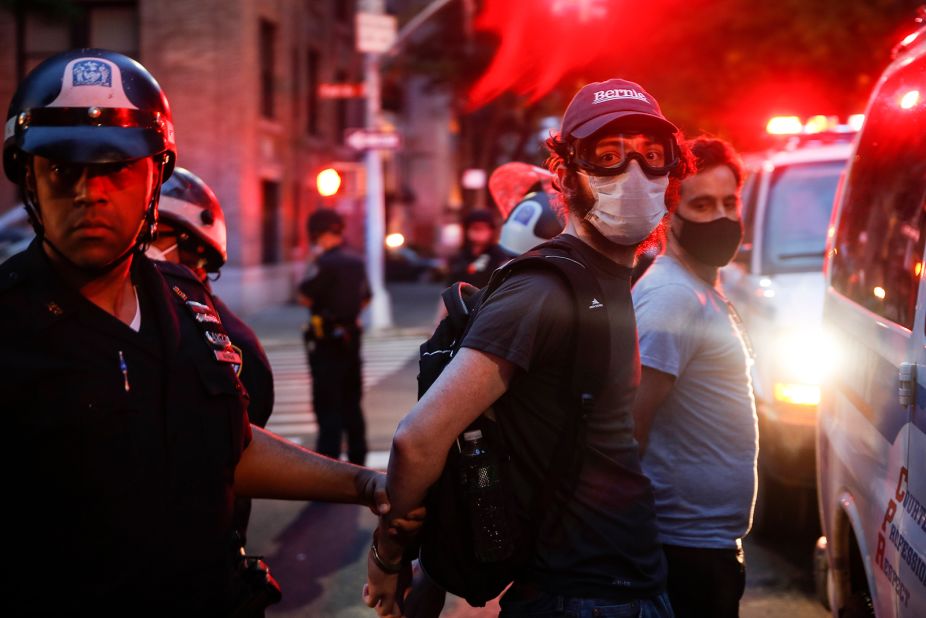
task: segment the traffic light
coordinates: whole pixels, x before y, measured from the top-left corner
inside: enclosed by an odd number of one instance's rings
[[[329,167],[319,172],[316,178],[316,184],[319,195],[323,197],[330,197],[336,195],[341,187],[342,181],[340,173],[336,169]]]
[[[318,172],[316,176],[316,188],[319,195],[324,198],[359,197],[365,195],[365,177],[363,165],[357,162],[339,162],[331,162],[327,167]]]

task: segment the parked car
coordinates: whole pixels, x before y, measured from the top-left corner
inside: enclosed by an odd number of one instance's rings
[[[820,517],[824,536],[818,544],[818,563],[826,570],[818,580],[834,616],[926,617],[926,387],[926,284],[922,276],[926,235],[926,27],[905,39],[874,89],[850,162],[843,189],[836,203],[828,246],[823,321],[835,347],[819,408],[817,464]]]
[[[753,526],[759,532],[786,534],[817,522],[815,484],[815,433],[821,381],[830,362],[830,348],[823,336],[821,325],[824,284],[823,263],[826,238],[836,188],[850,154],[853,132],[841,124],[831,130],[793,136],[781,147],[745,159],[747,174],[743,190],[744,242],[734,262],[721,270],[723,289],[741,316],[754,351],[753,380],[759,423],[759,492]]]
[[[26,248],[34,237],[34,231],[28,220],[28,216],[24,208],[17,207],[0,215],[0,263]]]
[[[438,259],[420,255],[415,249],[404,245],[396,248],[387,248],[385,256],[385,280],[393,282],[435,282],[442,281],[444,276],[443,263]]]

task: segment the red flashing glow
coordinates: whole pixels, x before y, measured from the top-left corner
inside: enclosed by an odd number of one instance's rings
[[[801,133],[803,129],[803,125],[799,117],[795,116],[777,116],[770,119],[767,124],[766,129],[767,133],[774,135],[796,135]]]
[[[529,102],[535,101],[551,91],[568,74],[606,59],[614,76],[621,75],[621,54],[631,51],[639,53],[638,38],[650,28],[654,28],[681,5],[683,0],[663,0],[652,7],[632,2],[618,2],[614,0],[484,0],[483,7],[474,24],[476,30],[493,33],[499,37],[500,44],[487,70],[469,91],[469,109],[477,109],[509,90],[526,97]],[[633,22],[635,27],[628,29],[624,24]]]
[[[919,36],[919,31],[910,34],[905,37],[901,42],[901,46],[907,46],[913,43]]]
[[[900,102],[900,108],[907,110],[911,109],[920,101],[920,92],[917,90],[912,90],[907,92],[901,97]]]
[[[487,0],[475,23],[477,29],[497,33],[501,39],[500,45],[488,69],[470,91],[469,103],[472,110],[480,107],[510,89],[534,101],[553,89],[561,78],[572,68],[583,65],[592,57],[597,57],[606,44],[607,7],[605,2],[562,2],[546,0]],[[572,8],[576,9],[576,15],[568,15]],[[584,24],[576,19],[580,16],[585,18]]]

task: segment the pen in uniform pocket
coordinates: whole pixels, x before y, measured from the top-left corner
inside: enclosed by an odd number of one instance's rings
[[[129,392],[131,387],[129,382],[127,365],[123,353],[120,349],[118,352],[119,362],[119,367],[122,373],[124,381],[124,388],[125,392]]]

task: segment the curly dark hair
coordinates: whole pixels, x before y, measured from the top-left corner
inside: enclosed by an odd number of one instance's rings
[[[743,183],[743,164],[739,156],[730,143],[720,139],[705,135],[685,142],[694,157],[697,174],[711,168],[725,164],[732,172],[736,181],[737,188],[741,188]]]

